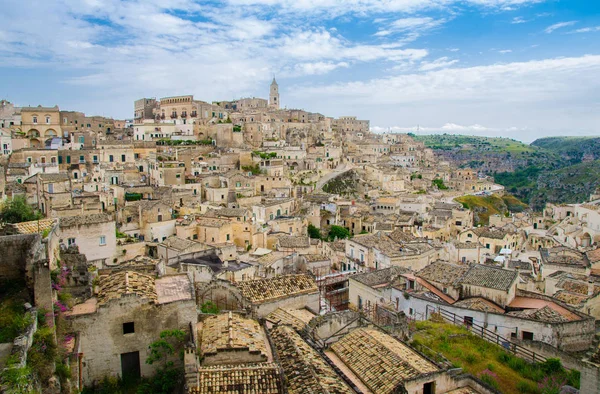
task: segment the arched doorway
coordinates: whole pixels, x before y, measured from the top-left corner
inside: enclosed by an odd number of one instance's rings
[[[591,246],[592,242],[591,235],[587,232],[583,234],[581,238],[581,246],[583,247],[587,247]]]

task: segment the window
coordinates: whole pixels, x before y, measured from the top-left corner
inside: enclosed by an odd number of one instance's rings
[[[123,334],[126,334],[135,333],[135,329],[134,322],[125,322],[127,323],[123,323]]]
[[[533,332],[522,331],[522,339],[524,340],[528,340],[533,341]]]
[[[68,238],[67,242],[68,244],[68,246],[74,245],[76,243],[76,239],[74,238]]]
[[[66,156],[66,163],[69,164],[71,163],[71,158],[70,156]]]
[[[50,116],[46,116],[45,119],[46,120],[46,124],[50,124]]]
[[[226,240],[229,241],[230,239],[230,234],[227,234],[226,236]]]
[[[85,137],[83,136],[79,136],[78,139],[80,144],[84,144],[85,140]]]
[[[62,164],[63,162],[63,158],[62,156],[58,156],[58,164]]]
[[[163,218],[161,214],[159,214],[157,218],[158,222],[162,222]]]
[[[126,218],[126,222],[128,223],[131,223],[132,222],[132,218],[133,217],[129,216]]]
[[[362,309],[363,301],[362,302],[362,297],[360,296],[358,296],[358,308],[361,309]]]
[[[114,160],[114,159],[113,155],[109,155],[109,162],[113,162]]]
[[[121,155],[121,161],[124,162],[126,161],[126,155],[122,154],[124,155]]]
[[[79,158],[79,162],[81,163],[85,163],[85,158],[84,156],[80,156]]]
[[[32,122],[35,124],[37,124],[37,116],[33,116],[32,118]]]
[[[179,178],[177,179],[181,178],[181,174],[176,174],[176,178]]]
[[[103,235],[101,236],[100,237],[99,245],[102,246],[106,245],[106,236]]]
[[[96,155],[93,156],[93,161],[94,163],[98,163],[98,156]]]

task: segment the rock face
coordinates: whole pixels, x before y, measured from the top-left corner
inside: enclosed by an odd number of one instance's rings
[[[323,186],[323,191],[333,194],[346,195],[352,195],[357,194],[357,185],[359,180],[358,176],[354,170],[350,170],[338,176],[331,180]]]

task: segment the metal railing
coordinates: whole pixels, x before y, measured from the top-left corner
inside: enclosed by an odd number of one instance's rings
[[[539,363],[547,361],[545,357],[513,342],[482,326],[477,324],[466,318],[441,308],[435,308],[427,304],[426,311],[426,319],[434,314],[440,316],[442,319],[455,325],[464,327],[473,334],[482,338],[487,341],[495,344],[504,348],[504,350],[520,358],[533,363]]]

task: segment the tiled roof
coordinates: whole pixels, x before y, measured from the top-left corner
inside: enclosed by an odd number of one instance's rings
[[[502,290],[508,290],[517,278],[519,274],[515,271],[507,270],[480,264],[473,264],[461,280],[461,284],[465,284]]]
[[[360,328],[352,331],[331,346],[333,351],[372,392],[380,394],[386,394],[395,392],[396,388],[406,380],[412,379],[424,374],[439,371],[438,367],[431,362],[403,343],[388,335],[372,328]]]
[[[287,309],[279,308],[267,315],[266,320],[271,322],[283,325],[288,325],[292,326],[295,330],[300,330],[305,329],[306,323],[291,313]]]
[[[285,235],[278,238],[279,242],[279,246],[285,248],[308,248],[310,245],[310,241],[308,237],[292,236]]]
[[[459,284],[460,280],[470,268],[468,265],[460,265],[439,261],[437,261],[430,264],[417,273],[416,276],[426,280],[448,285],[452,285]]]
[[[358,274],[351,276],[352,279],[357,281],[368,286],[376,286],[384,284],[392,283],[399,275],[406,273],[411,271],[406,268],[395,266],[391,266],[393,267],[373,271],[371,272]]]
[[[230,312],[208,318],[203,322],[202,335],[200,347],[204,356],[215,355],[219,352],[223,351],[240,350],[246,350],[254,354],[260,354],[264,362],[268,360],[267,351],[264,334],[261,328],[257,321],[241,317],[240,315]]]
[[[579,306],[590,298],[586,295],[578,294],[569,292],[564,290],[560,290],[553,295],[553,298],[557,300],[573,306]]]
[[[270,363],[260,363],[251,365],[225,365],[206,367],[200,367],[198,370],[199,374],[198,385],[189,389],[190,394],[278,394],[284,393],[279,375],[279,368],[276,364]]]
[[[600,248],[599,248],[586,252],[586,254],[588,258],[591,262],[596,262],[600,261]]]
[[[532,262],[514,260],[510,260],[508,263],[508,268],[524,270],[531,271],[532,269]]]
[[[509,312],[508,315],[513,316],[531,319],[545,322],[554,323],[559,323],[571,321],[568,318],[562,315],[558,312],[548,306],[543,307],[538,309],[528,309],[521,311]]]
[[[319,254],[310,254],[302,256],[309,262],[325,261],[330,260],[329,257]]]
[[[461,307],[473,310],[488,312],[499,313],[504,314],[505,310],[490,301],[480,297],[474,297],[461,300],[453,304],[453,306]]]
[[[60,218],[60,227],[70,227],[80,225],[95,224],[109,222],[114,221],[114,217],[112,215],[105,213],[97,213],[99,214],[81,215],[77,216],[65,217]]]
[[[395,242],[400,243],[411,242],[417,240],[417,237],[416,237],[409,233],[401,230],[396,230],[391,233],[387,236]]]
[[[22,234],[41,233],[52,228],[56,224],[56,219],[41,219],[43,220],[17,223],[13,224],[13,228],[17,230],[18,233]]]
[[[133,271],[123,271],[99,277],[99,283],[98,302],[100,306],[114,299],[118,299],[123,296],[136,295],[143,299],[156,303],[158,298],[156,293],[155,280],[152,276],[143,274]]]
[[[274,347],[279,357],[286,379],[288,394],[320,393],[340,394],[347,393],[349,394],[354,393],[316,351],[310,346],[289,326],[276,326],[271,331]]]
[[[313,278],[307,275],[284,275],[271,278],[246,281],[237,284],[243,296],[250,301],[254,303],[260,303],[291,296],[293,295],[315,293],[319,291]]]

